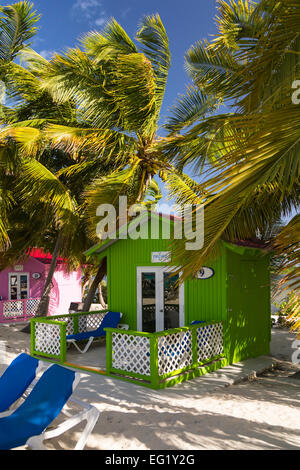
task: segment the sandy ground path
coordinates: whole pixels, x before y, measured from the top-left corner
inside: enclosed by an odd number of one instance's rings
[[[292,343],[296,338],[284,329],[273,329],[271,354],[278,359],[278,367],[273,371],[267,372],[256,379],[211,392],[205,392],[201,386],[201,377],[169,389],[158,391],[151,390],[125,382],[92,374],[84,373],[76,394],[80,398],[96,406],[101,413],[93,433],[89,438],[86,449],[109,450],[172,450],[223,449],[300,449],[300,381],[290,377],[296,372],[300,371],[300,367],[291,363]],[[8,346],[8,357],[29,349],[29,338],[14,327],[0,327],[0,341],[4,339]],[[49,442],[49,448],[62,449],[70,449],[74,446],[82,427],[78,427],[60,440]]]

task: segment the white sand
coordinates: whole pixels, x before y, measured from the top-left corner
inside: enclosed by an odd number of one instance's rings
[[[115,379],[85,373],[76,393],[78,397],[96,406],[101,412],[98,422],[88,441],[86,449],[110,450],[175,450],[218,449],[300,449],[300,382],[287,377],[300,368],[288,362],[281,362],[281,370],[269,372],[254,380],[211,392],[202,391],[201,377],[172,388],[159,391],[151,390]],[[11,356],[29,348],[29,338],[13,327],[0,327],[0,341],[5,339],[11,348],[6,360],[1,362],[9,362]],[[292,353],[291,344],[295,337],[284,330],[273,329],[272,355],[283,361],[289,361]],[[60,440],[49,443],[49,448],[71,449],[79,435],[82,426]]]

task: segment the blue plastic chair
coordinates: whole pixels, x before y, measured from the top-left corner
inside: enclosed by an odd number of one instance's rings
[[[116,328],[120,322],[122,317],[122,313],[118,312],[107,312],[103,319],[100,326],[95,330],[90,331],[76,334],[72,335],[67,335],[66,339],[68,343],[74,344],[78,351],[83,354],[86,353],[95,338],[105,337],[107,332],[103,330],[106,328]],[[88,340],[88,342],[83,350],[77,345],[77,341],[82,341],[84,340]]]
[[[7,411],[15,402],[21,398],[29,386],[36,378],[39,368],[40,362],[36,359],[24,353],[16,358],[7,368],[0,378],[0,413]]]
[[[56,429],[51,431],[45,432],[46,428],[55,420],[69,400],[74,390],[80,379],[80,374],[65,368],[58,365],[53,365],[46,370],[22,405],[18,408],[9,416],[0,419],[0,450],[9,450],[26,444],[35,449],[46,449],[43,445],[43,440],[52,438],[61,434],[85,419],[88,423],[75,449],[82,449],[99,416],[99,412],[93,407],[83,404],[84,411],[70,418]]]

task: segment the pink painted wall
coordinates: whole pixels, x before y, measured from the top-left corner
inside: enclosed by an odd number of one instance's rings
[[[53,285],[51,294],[49,311],[50,315],[60,315],[67,314],[71,302],[81,302],[82,298],[81,277],[81,269],[70,273],[67,273],[63,265],[59,265],[55,272],[53,280]],[[30,298],[38,298],[41,296],[44,283],[49,269],[49,265],[42,263],[34,258],[30,258],[24,263],[19,262],[12,266],[0,272],[0,294],[3,300],[8,300],[8,273],[29,273],[29,278]],[[36,280],[32,278],[33,273],[41,273],[41,278]],[[15,271],[14,266],[16,265],[23,265],[23,271]]]
[[[0,272],[0,294],[3,300],[8,300],[8,273],[29,273],[30,298],[38,298],[41,296],[43,285],[45,281],[45,271],[46,265],[33,258],[29,258],[25,263],[18,262],[13,266],[6,269]],[[32,276],[33,273],[41,273],[41,278],[37,280],[33,279]],[[24,267],[22,271],[15,271],[14,266],[21,265]]]
[[[69,307],[71,302],[81,302],[82,298],[81,275],[81,269],[68,273],[65,269],[63,265],[59,265],[56,270],[53,279],[53,285],[51,293],[49,309],[49,315],[68,314]],[[48,273],[49,266],[46,266]]]

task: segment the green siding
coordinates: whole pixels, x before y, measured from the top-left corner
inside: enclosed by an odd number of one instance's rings
[[[214,269],[215,274],[212,278],[204,280],[198,279],[189,280],[185,284],[185,307],[187,325],[189,324],[194,320],[199,320],[226,321],[227,310],[226,307],[226,265],[225,248],[222,253],[224,254],[215,261],[211,263],[206,263],[206,265]]]
[[[125,240],[121,240],[108,248],[105,252],[108,259],[108,298],[109,308],[114,311],[121,311],[123,314],[123,321],[129,324],[131,329],[137,330],[137,268],[151,266],[155,267],[167,265],[158,263],[152,264],[152,252],[161,251],[170,251],[170,240],[165,240],[161,239],[155,240],[150,238],[146,240],[135,240],[129,239]],[[184,286],[185,290],[185,325],[189,325],[193,320],[209,320],[213,321],[226,320],[226,274],[225,247],[222,252],[224,256],[220,256],[218,260],[213,263],[208,265],[215,270],[215,274],[211,279],[203,280],[195,279],[186,281]]]
[[[256,357],[260,355],[269,354],[270,344],[270,289],[269,264],[269,257],[255,256],[249,257],[247,252],[243,255],[236,253],[232,250],[228,250],[227,254],[228,266],[227,282],[228,286],[228,329],[226,333],[227,356],[230,363],[236,362],[251,357]]]
[[[185,325],[189,325],[194,320],[217,321],[224,321],[224,337],[225,351],[228,362],[232,363],[248,358],[269,353],[270,339],[270,297],[269,256],[265,256],[261,250],[236,246],[223,242],[223,247],[219,257],[212,263],[205,264],[214,269],[215,275],[208,280],[194,279],[185,282]],[[152,264],[151,259],[152,252],[159,251],[170,251],[170,241],[161,239],[155,240],[150,238],[146,240],[138,239],[120,240],[106,249],[100,256],[107,256],[108,266],[108,299],[109,309],[122,312],[124,316],[122,322],[129,324],[131,330],[137,330],[137,267],[157,266],[165,266],[165,264]]]
[[[151,253],[157,251],[170,251],[170,240],[121,240],[107,250],[108,262],[108,278],[109,306],[112,311],[122,311],[124,322],[129,324],[131,329],[136,330],[137,326],[137,267],[156,266],[165,266],[165,264],[156,263],[154,266],[151,261]]]

